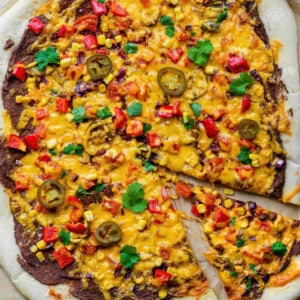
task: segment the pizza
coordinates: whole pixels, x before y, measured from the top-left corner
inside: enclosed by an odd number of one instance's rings
[[[206,274],[199,265],[199,257],[188,238],[181,211],[174,208],[178,196],[198,202],[191,210],[201,221],[212,250],[205,257],[215,267],[230,299],[258,299],[270,287],[286,287],[300,275],[296,260],[299,253],[299,222],[255,205],[227,198],[210,188],[193,187],[178,178],[183,174],[207,183],[218,183],[225,186],[227,195],[239,190],[299,205],[298,189],[288,189],[291,170],[286,177],[287,153],[283,146],[280,134],[290,134],[295,126],[286,110],[287,90],[281,79],[282,70],[276,65],[281,43],[277,40],[270,41],[258,13],[256,1],[176,1],[142,0],[138,1],[112,0],[47,0],[38,4],[31,18],[26,21],[27,27],[18,45],[11,39],[6,40],[4,47],[10,55],[2,88],[4,130],[1,142],[1,169],[0,180],[9,198],[10,209],[13,216],[16,242],[20,250],[18,262],[23,269],[39,282],[51,287],[47,293],[49,297],[75,297],[79,299],[166,299],[191,296],[202,299],[216,299]],[[62,292],[59,288],[59,284],[66,284]],[[217,218],[223,218],[219,225]]]

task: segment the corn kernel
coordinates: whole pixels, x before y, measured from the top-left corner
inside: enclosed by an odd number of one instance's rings
[[[242,207],[238,207],[237,210],[237,212],[240,216],[245,214],[245,209]]]
[[[36,81],[37,80],[33,77],[29,77],[26,81],[26,85],[28,83],[35,83]]]
[[[201,214],[205,213],[206,212],[206,208],[204,204],[198,204],[197,207],[197,211]]]
[[[79,43],[72,43],[72,48],[71,46],[72,51],[76,51],[80,50],[81,46]]]
[[[243,218],[239,223],[240,228],[244,229],[248,227],[249,226],[249,222],[247,218]]]
[[[252,166],[255,167],[259,167],[259,163],[258,160],[253,160],[251,163]]]
[[[137,278],[134,278],[134,280],[136,284],[140,284],[144,282],[144,278],[145,277],[141,276]]]
[[[30,250],[32,253],[36,253],[38,250],[38,249],[34,244],[30,249]]]
[[[188,114],[189,113],[185,112],[183,114],[183,121],[184,123],[188,123]]]
[[[140,259],[143,261],[149,260],[152,256],[152,254],[144,252],[141,252],[140,255]]]
[[[180,21],[184,19],[185,15],[182,13],[180,14],[179,14],[175,16],[177,21]]]
[[[158,257],[155,261],[155,265],[157,266],[161,266],[163,262],[163,259],[160,257]]]
[[[163,43],[163,47],[167,48],[171,48],[174,42],[173,39],[166,39]]]
[[[94,220],[94,216],[92,211],[90,210],[88,210],[84,212],[84,219],[88,222],[90,222]]]
[[[107,22],[101,22],[101,31],[104,32],[108,32],[108,28],[109,30]]]
[[[216,70],[215,67],[214,67],[211,65],[207,65],[205,69],[205,73],[210,75],[214,74]]]
[[[224,188],[224,194],[229,195],[233,195],[234,194],[234,190],[226,188]]]
[[[45,260],[45,258],[42,252],[37,252],[36,255],[37,259],[41,262]]]
[[[228,199],[227,198],[224,202],[224,204],[225,208],[229,208],[232,207],[233,203],[232,200]],[[225,194],[225,191],[224,192]]]
[[[106,39],[105,42],[105,47],[107,48],[111,48],[112,46],[112,40],[110,39]]]
[[[123,38],[122,35],[119,35],[115,36],[114,40],[115,38],[115,42],[119,43],[122,42]]]
[[[168,157],[164,155],[163,155],[161,156],[160,156],[159,160],[159,164],[162,166],[166,166],[168,161]]]
[[[257,154],[250,153],[252,154],[249,154],[249,158],[252,160],[256,160],[260,158],[259,157]]]
[[[66,68],[72,64],[72,58],[65,58],[60,61],[60,65],[62,68]]]
[[[111,82],[114,77],[112,73],[109,74],[109,75],[104,78],[104,81],[107,85],[110,81]]]
[[[143,219],[141,219],[141,221],[140,219],[136,225],[136,228],[140,231],[144,230],[147,224],[147,221]]]
[[[46,144],[48,145],[46,146],[50,149],[53,149],[57,144],[57,140],[54,138],[49,140],[48,140]]]
[[[97,255],[96,255],[98,260],[103,260],[105,256],[103,252],[99,251],[97,251]]]
[[[37,242],[36,245],[39,250],[44,250],[45,249],[47,245],[45,241],[43,240],[41,240]]]
[[[165,299],[167,297],[167,293],[168,294],[166,289],[164,288],[160,290],[159,293],[159,298],[161,299]]]
[[[70,122],[73,121],[74,117],[74,115],[70,113],[68,113],[65,115],[66,119]]]
[[[18,96],[17,95],[15,99],[16,103],[22,103],[23,102],[23,98],[25,97],[19,95]]]
[[[99,92],[101,93],[105,93],[106,92],[106,88],[105,84],[100,84],[99,87]]]
[[[183,13],[182,12],[181,8],[182,7],[178,6],[177,7],[176,6],[174,10],[175,14],[176,15]]]
[[[36,210],[31,210],[30,212],[29,210],[28,216],[30,217],[34,217],[38,214]]]
[[[86,82],[90,81],[91,79],[90,75],[86,75],[83,77],[83,81]]]
[[[106,39],[104,34],[99,35],[97,36],[97,40],[99,45],[105,45],[105,41]]]
[[[235,268],[236,272],[243,272],[244,271],[242,266],[236,265]]]

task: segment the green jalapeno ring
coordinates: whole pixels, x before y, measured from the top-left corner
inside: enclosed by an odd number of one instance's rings
[[[96,239],[101,246],[107,247],[111,246],[121,240],[122,236],[122,232],[120,227],[119,226],[119,225],[112,221],[108,221],[103,223],[97,228],[96,233],[95,235]]]
[[[54,180],[47,180],[38,188],[37,197],[38,202],[42,205],[47,208],[53,208],[59,206],[63,204],[65,200],[65,188],[58,182]]]
[[[240,121],[238,125],[238,131],[242,138],[249,139],[254,139],[258,133],[259,127],[258,123],[254,120],[250,119],[244,119]]]
[[[112,62],[108,56],[101,54],[96,54],[90,57],[89,57],[87,61],[86,62],[87,66],[87,70],[92,79],[101,79],[107,76],[112,70]]]

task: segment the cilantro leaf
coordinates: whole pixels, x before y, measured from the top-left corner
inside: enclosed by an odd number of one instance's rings
[[[162,16],[160,19],[160,23],[163,25],[168,26],[166,25],[173,26],[174,24],[174,23],[171,17],[166,15]]]
[[[98,0],[99,3],[104,3],[106,1],[104,0]]]
[[[230,223],[233,227],[234,226],[236,221],[236,217],[232,217],[230,221]]]
[[[127,187],[127,192],[122,194],[123,205],[124,207],[137,213],[142,212],[147,209],[148,205],[148,203],[144,198],[144,192],[143,188],[141,184],[137,182],[134,182]]]
[[[78,199],[80,196],[89,195],[89,191],[88,193],[83,187],[79,186],[76,191],[75,194],[75,195]]]
[[[271,248],[272,252],[276,255],[280,256],[284,256],[285,252],[286,254],[287,249],[286,245],[279,241],[278,241],[274,243],[273,244]]]
[[[57,154],[57,152],[53,149],[48,149],[48,151],[51,155],[56,156]]]
[[[97,183],[93,188],[93,190],[97,192],[101,192],[105,189],[106,185],[103,183]]]
[[[61,152],[64,154],[77,154],[78,156],[82,156],[83,152],[83,146],[80,144],[76,145],[71,143],[64,147],[63,151]]]
[[[84,120],[85,114],[85,108],[83,106],[80,106],[76,107],[76,108],[72,110],[72,115],[73,113],[74,117],[73,121],[78,124],[79,123],[80,123]]]
[[[148,172],[152,171],[156,168],[148,161],[145,161],[144,164],[145,171]]]
[[[239,78],[234,78],[230,84],[229,89],[229,91],[233,94],[238,96],[242,96],[246,94],[246,88],[250,86],[254,82],[252,77],[246,72],[242,72],[244,73],[241,73]]]
[[[123,51],[124,49],[125,53],[130,54],[134,54],[138,52],[138,48],[136,44],[128,42],[124,45]]]
[[[127,108],[127,112],[130,117],[135,116],[140,116],[142,112],[142,104],[138,102],[134,102]]]
[[[186,129],[190,130],[194,128],[195,123],[195,119],[194,119],[189,116],[188,115],[186,122],[182,117],[181,122],[183,124]]]
[[[67,171],[64,169],[62,170],[61,179],[62,179],[67,175]]]
[[[97,117],[99,117],[103,120],[108,118],[113,116],[112,115],[112,114],[109,108],[110,107],[106,107],[97,111]]]
[[[60,59],[58,54],[55,48],[53,47],[49,47],[44,50],[41,50],[37,52],[34,56],[34,60],[38,63],[38,69],[39,71],[43,71],[46,67],[47,65],[52,63],[54,64],[58,64],[60,63]]]
[[[144,123],[143,130],[143,135],[144,135],[149,131],[152,129],[152,125],[148,123]]]
[[[247,291],[251,290],[252,286],[252,278],[250,277],[248,277],[246,283],[246,289]]]
[[[213,46],[210,41],[211,40],[206,39],[205,40],[201,40],[197,41],[196,47],[190,47],[188,50],[188,58],[196,64],[200,66],[205,66],[207,63],[210,57],[211,52],[214,50]]]
[[[198,117],[201,115],[202,110],[202,106],[198,103],[190,103],[190,107],[192,110],[195,116]]]
[[[171,25],[167,25],[169,26],[166,26],[165,31],[166,35],[171,38],[172,37],[174,37],[175,33],[175,27]]]
[[[254,264],[250,264],[249,267],[254,273],[257,273],[256,266]]]
[[[70,243],[70,232],[63,230],[62,229],[59,233],[59,238],[65,246],[69,245]]]
[[[121,249],[120,256],[120,261],[123,267],[124,266],[126,268],[132,268],[134,264],[135,264],[140,260],[140,256],[137,252],[136,247],[130,246],[131,245],[126,245]]]
[[[231,276],[236,278],[238,275],[239,274],[235,271],[234,271],[230,272],[230,274]]]
[[[239,248],[243,246],[244,244],[244,240],[242,238],[238,238],[236,244],[237,247]]]
[[[224,20],[228,18],[228,12],[227,8],[224,8],[222,12],[217,16],[217,22],[220,23]]]
[[[242,147],[241,151],[240,152],[237,157],[239,161],[243,163],[244,164],[248,165],[251,164],[252,160],[249,157],[249,156],[251,153],[251,152],[248,148]]]

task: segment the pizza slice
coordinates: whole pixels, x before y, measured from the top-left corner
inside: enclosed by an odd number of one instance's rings
[[[209,250],[205,255],[210,264],[216,268],[227,295],[231,299],[270,299],[278,293],[288,299],[296,299],[299,294],[298,284],[300,273],[300,263],[299,259],[300,249],[300,230],[299,221],[268,210],[261,207],[252,201],[244,202],[229,198],[210,188],[204,187],[192,187],[184,182],[180,181],[176,184],[177,193],[186,198],[192,197],[194,203],[191,209],[192,213],[200,222],[209,244]]]

